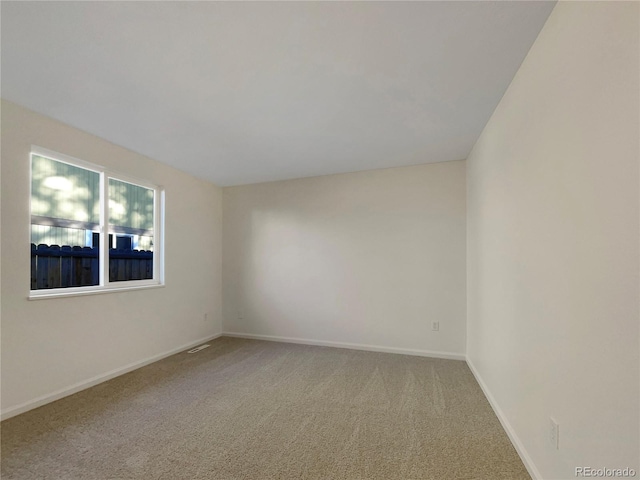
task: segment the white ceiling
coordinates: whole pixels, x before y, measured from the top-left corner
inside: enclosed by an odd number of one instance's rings
[[[2,2],[2,97],[222,186],[460,159],[465,159],[555,4],[551,2],[282,2]]]

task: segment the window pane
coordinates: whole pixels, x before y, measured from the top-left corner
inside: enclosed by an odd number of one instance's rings
[[[99,187],[100,175],[93,171],[32,154],[31,225],[31,290],[99,285],[99,273],[98,250],[93,234],[99,226]]]
[[[154,210],[154,190],[111,178],[108,185],[109,195],[109,282],[153,279]]]
[[[100,202],[99,185],[100,177],[99,173],[36,155],[32,155],[32,178],[31,215],[39,216],[99,224],[99,206]]]

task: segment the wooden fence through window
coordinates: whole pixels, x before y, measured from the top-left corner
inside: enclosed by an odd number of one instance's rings
[[[99,261],[98,248],[74,246],[64,246],[40,244],[31,244],[31,290],[84,286],[99,285]],[[153,251],[123,250],[109,249],[109,282],[132,280],[153,279]]]

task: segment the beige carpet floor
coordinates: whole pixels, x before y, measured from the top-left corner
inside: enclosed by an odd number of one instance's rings
[[[530,478],[465,362],[458,361],[229,338],[213,340],[210,347],[196,354],[181,353],[1,423],[2,479],[106,480],[111,479],[338,479],[356,480],[385,479],[462,479],[513,480]]]

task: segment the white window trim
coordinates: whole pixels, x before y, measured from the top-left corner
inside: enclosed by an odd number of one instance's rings
[[[95,164],[37,146],[32,145],[29,156],[30,173],[29,178],[29,212],[31,216],[32,155],[36,155],[89,170],[100,174],[100,217],[99,236],[100,240],[99,261],[99,285],[33,290],[29,290],[28,298],[32,300],[118,292],[163,287],[165,283],[164,266],[164,228],[165,194],[164,188],[155,184],[115,172],[99,165]],[[154,234],[153,271],[153,279],[136,280],[109,282],[108,265],[109,246],[107,241],[109,232],[108,217],[108,182],[110,178],[154,190]],[[29,219],[28,240],[27,244],[31,244],[31,222]]]

